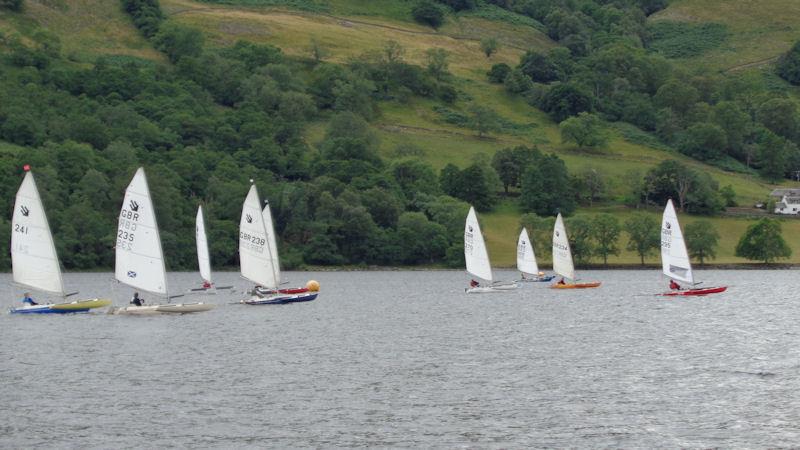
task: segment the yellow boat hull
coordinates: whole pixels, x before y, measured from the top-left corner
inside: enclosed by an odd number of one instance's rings
[[[558,284],[558,283],[551,285],[551,288],[556,289],[576,289],[595,288],[600,286],[602,282],[592,282],[588,283],[584,283],[564,284]]]
[[[65,303],[50,305],[50,308],[54,310],[66,311],[91,309],[103,307],[111,305],[111,300],[107,299],[90,299],[88,300],[81,300]]]

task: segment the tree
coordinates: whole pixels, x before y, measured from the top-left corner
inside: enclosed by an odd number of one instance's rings
[[[24,0],[0,0],[0,8],[8,9],[14,11],[22,11],[23,7]]]
[[[577,117],[571,117],[563,121],[559,126],[561,133],[562,142],[574,142],[579,148],[601,148],[607,146],[608,138],[602,128],[601,121],[597,115],[584,112],[580,112]]]
[[[449,52],[442,48],[432,48],[426,50],[427,60],[428,64],[427,68],[429,73],[434,76],[437,80],[441,80],[444,75],[448,73],[448,66],[449,64],[447,60],[449,56]]]
[[[575,210],[576,205],[568,172],[565,163],[556,154],[549,154],[540,158],[537,164],[529,165],[522,174],[521,181],[521,192],[520,201],[524,211],[533,212],[542,216],[556,215],[558,211],[567,216]]]
[[[557,122],[561,122],[571,116],[577,115],[581,112],[590,112],[593,108],[593,100],[590,94],[582,87],[578,85],[570,83],[566,83],[556,86],[546,93],[542,101],[542,109],[550,114],[551,118]]]
[[[444,256],[448,246],[445,227],[437,223],[430,221],[422,212],[406,212],[399,216],[397,234],[399,242],[403,243],[402,250],[403,262],[408,264],[431,263],[438,261]]]
[[[182,58],[187,57],[197,57],[202,53],[203,43],[203,35],[199,30],[171,23],[166,26],[161,27],[154,39],[157,48],[166,53],[171,62],[176,63]]]
[[[531,50],[529,50],[520,58],[520,62],[518,67],[522,72],[530,77],[533,81],[543,83],[549,83],[558,79],[558,74],[555,67],[551,62],[548,56]]]
[[[792,251],[787,244],[782,235],[781,224],[777,219],[763,218],[754,224],[749,226],[745,233],[741,237],[735,249],[735,256],[753,260],[763,261],[766,264],[772,263],[777,259],[783,259],[791,257]]]
[[[312,36],[310,43],[309,50],[315,62],[320,63],[330,55],[330,51],[316,38]]]
[[[478,131],[478,136],[483,137],[486,133],[499,130],[500,126],[499,121],[500,118],[495,111],[487,107],[479,105],[472,105],[469,110],[470,114],[470,126],[474,129]]]
[[[757,164],[763,177],[773,182],[777,182],[784,176],[789,154],[789,143],[783,138],[768,130],[762,130],[759,136],[759,151],[757,157]]]
[[[531,149],[523,146],[519,146],[515,148],[505,148],[498,151],[493,155],[491,164],[497,173],[502,183],[505,193],[509,194],[509,187],[519,187],[522,173],[528,165],[535,164],[538,159],[541,158],[541,153],[535,148]]]
[[[640,257],[641,265],[644,265],[644,259],[660,247],[660,232],[658,222],[649,215],[641,214],[636,214],[625,222],[624,228],[628,235],[628,243],[626,247],[628,251],[635,251]]]
[[[592,241],[593,235],[593,226],[592,222],[582,215],[577,215],[566,220],[566,227],[569,231],[568,237],[573,257],[578,265],[588,263],[595,254],[595,248]]]
[[[504,63],[493,64],[489,72],[487,72],[487,77],[490,82],[496,84],[503,83],[511,71],[510,65]]]
[[[711,222],[705,220],[701,220],[687,224],[684,230],[684,237],[689,254],[692,258],[699,259],[701,266],[704,265],[705,258],[715,259],[718,242],[720,236]]]
[[[430,1],[426,0],[422,0],[415,5],[412,9],[412,16],[417,22],[429,25],[435,29],[442,25],[444,21],[444,14],[441,8]]]
[[[607,267],[609,255],[619,255],[620,251],[617,245],[618,239],[621,232],[622,228],[617,218],[610,214],[605,213],[594,216],[592,231],[592,237],[596,243],[595,250],[595,254],[603,259],[603,262]]]
[[[450,7],[454,10],[457,11],[473,9],[475,6],[475,0],[438,0],[439,2],[444,4]]]
[[[533,88],[533,82],[529,76],[525,74],[517,67],[509,72],[504,79],[504,84],[507,91],[513,93],[519,93],[526,92]]]
[[[691,126],[687,131],[683,141],[680,146],[680,150],[684,153],[697,159],[705,161],[711,161],[721,159],[725,154],[725,150],[728,145],[727,137],[725,131],[716,125],[707,123],[699,123]]]
[[[776,70],[779,76],[794,85],[800,85],[800,42],[796,42],[790,50],[779,58],[776,65]]]
[[[487,58],[492,57],[490,56],[498,51],[500,46],[496,38],[491,37],[487,37],[480,40],[480,46],[482,51],[483,51]]]

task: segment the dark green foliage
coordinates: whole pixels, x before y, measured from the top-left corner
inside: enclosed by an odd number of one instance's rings
[[[508,64],[502,63],[492,65],[492,66],[489,72],[487,72],[487,76],[490,82],[498,84],[503,83],[508,75],[511,71],[511,68]]]
[[[610,214],[599,214],[593,218],[591,232],[595,242],[595,255],[603,259],[604,265],[607,265],[608,256],[613,255],[619,255],[620,250],[617,244],[622,228],[617,218]]]
[[[642,10],[644,14],[649,16],[654,13],[667,7],[668,5],[668,0],[636,0],[636,2]]]
[[[454,11],[458,11],[467,10],[475,8],[475,0],[437,0],[438,2],[446,5],[453,9]]]
[[[688,252],[691,257],[699,260],[702,267],[706,258],[716,259],[716,248],[718,245],[719,235],[711,222],[702,220],[688,224],[685,228],[684,235]]]
[[[157,48],[163,51],[173,63],[178,62],[181,58],[188,57],[197,57],[202,53],[203,43],[203,35],[199,30],[175,24],[169,24],[168,26],[162,27],[154,37],[154,42]]]
[[[776,65],[776,71],[780,77],[795,85],[800,85],[800,42],[796,42],[790,50],[779,58]]]
[[[540,258],[546,258],[551,256],[552,252],[552,246],[551,246],[555,217],[551,216],[547,217],[543,217],[533,213],[523,214],[520,220],[520,226],[526,228],[527,230],[536,255]]]
[[[740,239],[736,247],[735,254],[738,257],[742,257],[751,260],[762,261],[766,264],[771,263],[778,259],[783,259],[791,257],[792,251],[785,241],[782,235],[781,225],[778,220],[767,218],[763,218],[749,227]]]
[[[665,205],[668,199],[672,198],[677,200],[677,205],[682,211],[700,214],[714,214],[724,209],[724,201],[718,193],[718,184],[705,172],[699,173],[674,160],[665,160],[649,171],[645,177],[645,196],[648,201],[659,207]]]
[[[528,50],[520,59],[519,68],[535,82],[545,83],[557,80],[558,76],[556,67],[552,64],[547,56],[534,51]]]
[[[499,176],[506,194],[509,192],[509,187],[519,188],[523,171],[530,165],[535,164],[542,156],[538,149],[534,148],[528,148],[523,146],[519,146],[515,148],[506,148],[498,151],[493,155],[492,162],[492,166]]]
[[[429,221],[425,214],[418,212],[406,212],[400,216],[397,226],[397,233],[398,241],[402,243],[402,258],[404,263],[409,264],[432,263],[439,261],[444,257],[448,246],[445,227],[440,224]]]
[[[131,15],[134,24],[142,33],[145,37],[149,38],[155,36],[158,31],[163,18],[163,13],[160,8],[159,0],[122,0],[123,7],[127,13]]]
[[[490,177],[486,170],[491,170],[491,168],[486,168],[478,164],[473,164],[463,170],[460,170],[452,164],[449,164],[441,170],[439,178],[442,191],[451,196],[457,198],[474,206],[477,210],[482,212],[492,210],[496,201],[496,194],[493,190]]]
[[[571,116],[575,116],[582,112],[591,112],[593,103],[591,95],[583,88],[575,84],[566,83],[560,84],[551,89],[543,98],[541,107],[545,111],[557,122],[561,122]]]
[[[412,16],[416,22],[428,25],[434,28],[441,26],[444,21],[444,14],[440,7],[428,0],[422,0],[415,5],[412,9]]]
[[[559,211],[564,215],[570,215],[577,207],[568,172],[563,161],[554,154],[548,154],[536,159],[534,163],[527,166],[522,174],[521,183],[521,194],[520,201],[524,210],[542,216],[556,215]]]
[[[660,53],[669,58],[685,58],[697,56],[722,45],[728,37],[728,31],[725,25],[717,23],[700,23],[678,22],[661,20],[653,22],[648,27],[649,38],[647,44],[649,50]]]
[[[565,226],[569,231],[568,235],[571,252],[576,264],[580,265],[588,263],[595,254],[595,246],[593,240],[593,225],[591,219],[581,215],[577,215],[566,220]]]
[[[655,219],[650,216],[642,214],[638,214],[626,220],[624,228],[628,236],[628,243],[626,247],[628,251],[635,251],[640,257],[641,265],[644,265],[644,258],[656,251],[660,246],[660,233],[659,224]]]
[[[705,161],[711,161],[719,159],[724,156],[727,145],[727,137],[724,131],[716,125],[707,123],[698,123],[687,129],[682,142],[679,147],[682,152],[697,159]]]
[[[563,121],[559,126],[561,134],[562,142],[568,142],[576,144],[580,148],[601,148],[606,146],[608,142],[608,138],[597,115],[584,112],[580,112],[577,117],[570,117]]]

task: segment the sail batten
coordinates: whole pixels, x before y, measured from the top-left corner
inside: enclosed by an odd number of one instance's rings
[[[552,245],[553,269],[555,273],[563,277],[571,280],[575,280],[575,271],[568,237],[561,214],[559,213],[557,216],[554,228]]]
[[[665,275],[673,279],[693,284],[693,276],[691,264],[677,216],[672,200],[669,198],[662,217],[661,238],[662,271]]]
[[[276,288],[278,284],[275,274],[262,209],[260,205],[260,198],[255,185],[251,185],[249,192],[243,204],[240,222],[239,253],[241,276],[258,285],[268,288]]]
[[[65,292],[60,265],[53,238],[40,196],[32,172],[28,171],[25,176],[16,195],[12,224],[11,250],[13,278],[15,283],[39,291],[64,296]]]
[[[465,223],[464,240],[464,247],[466,266],[467,271],[471,274],[478,277],[489,281],[493,280],[492,270],[485,243],[474,208],[471,206]]]
[[[202,206],[198,206],[198,209],[196,217],[196,241],[199,271],[202,279],[210,283],[212,282],[211,275],[210,258],[206,233],[202,208]]]
[[[523,227],[518,238],[517,249],[517,267],[520,272],[537,275],[539,271],[532,244],[526,229]]]
[[[139,168],[127,188],[118,220],[118,229],[116,245],[115,277],[120,282],[137,289],[166,296],[168,292],[165,264],[155,212],[144,169]]]

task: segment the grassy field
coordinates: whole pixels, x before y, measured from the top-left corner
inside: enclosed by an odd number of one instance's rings
[[[651,16],[650,21],[671,21],[695,23],[716,23],[725,25],[728,31],[727,37],[722,44],[702,54],[686,59],[687,63],[722,70],[726,70],[768,62],[788,50],[800,37],[800,2],[796,0],[773,0],[765,1],[743,0],[672,0],[668,8]]]
[[[132,25],[129,18],[122,9],[119,2],[115,0],[26,0],[24,14],[0,14],[0,28],[4,34],[11,35],[17,33],[24,39],[30,40],[40,27],[45,28],[60,39],[63,55],[71,60],[79,62],[93,62],[99,54],[129,55],[154,60],[165,60],[161,53],[153,49]]]

